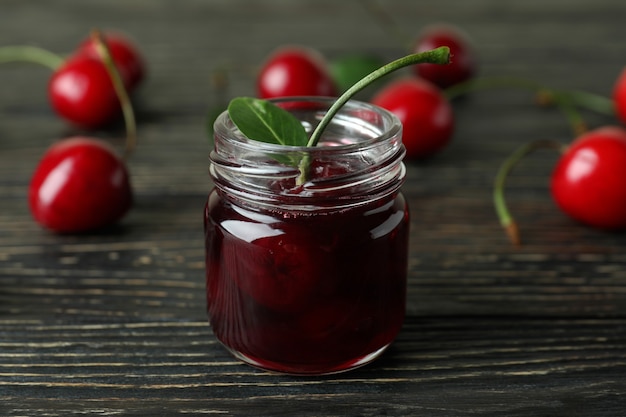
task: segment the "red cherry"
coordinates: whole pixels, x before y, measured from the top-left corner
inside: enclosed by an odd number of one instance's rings
[[[74,124],[87,128],[98,128],[110,122],[121,113],[121,106],[109,74],[104,64],[99,60],[86,55],[79,55],[69,59],[57,70],[53,74],[49,82],[48,89],[49,100],[54,110],[62,117]]]
[[[127,89],[132,90],[145,78],[146,72],[145,62],[138,49],[129,38],[120,33],[111,33],[104,34],[104,38],[110,51],[112,57]],[[101,59],[92,36],[82,42],[79,46],[76,53],[80,55],[83,54],[97,59]]]
[[[274,52],[263,65],[258,75],[257,82],[257,89],[258,97],[263,99],[288,96],[337,96],[337,89],[324,58],[314,50],[302,47],[285,47]]]
[[[580,222],[602,229],[622,229],[626,227],[626,129],[619,127],[603,127],[586,133],[574,141],[557,163],[551,178],[551,192],[556,203],[564,212]]]
[[[449,46],[451,54],[451,63],[446,65],[426,64],[420,64],[412,67],[417,75],[428,80],[441,88],[446,88],[455,84],[468,80],[475,74],[477,65],[474,51],[467,36],[459,30],[451,26],[438,25],[424,29],[418,38],[414,48],[415,53],[427,51],[442,46]]]
[[[454,117],[452,107],[438,88],[425,80],[413,78],[403,78],[390,82],[372,98],[371,102],[392,112],[399,118],[403,126],[403,133],[402,140],[407,152],[407,158],[422,158],[430,156],[445,147],[450,140],[454,129]]]
[[[29,187],[29,206],[34,219],[46,228],[59,233],[74,233],[99,229],[112,224],[119,220],[131,208],[132,196],[128,173],[124,163],[106,143],[96,139],[81,137],[75,137],[63,140],[51,146],[45,154],[37,167]]]
[[[616,113],[618,117],[622,122],[622,123],[626,124],[626,68],[624,68],[620,74],[614,86],[613,91],[613,100],[615,108]]]

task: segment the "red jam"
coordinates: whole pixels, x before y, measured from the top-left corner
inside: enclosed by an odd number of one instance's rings
[[[404,320],[407,259],[408,215],[402,195],[383,203],[379,201],[341,212],[318,214],[263,213],[237,207],[214,191],[209,198],[206,211],[207,277],[207,294],[211,324],[218,339],[239,356],[260,367],[290,373],[327,373],[349,368],[390,344],[398,332]]]
[[[399,189],[404,177],[399,122],[383,110],[359,103],[346,106],[347,118],[329,129],[337,136],[315,149],[281,149],[239,138],[231,132],[227,117],[218,120],[216,127],[216,148],[211,155],[211,176],[215,184],[205,207],[206,269],[208,312],[214,335],[237,357],[251,365],[268,370],[293,374],[327,374],[351,369],[374,360],[394,339],[404,322],[409,228],[408,207]],[[290,153],[291,161],[310,151],[310,179],[299,187],[295,181],[300,171],[282,162],[288,159],[283,152]],[[312,124],[315,120],[316,107],[307,108]],[[382,134],[369,125],[383,123]]]

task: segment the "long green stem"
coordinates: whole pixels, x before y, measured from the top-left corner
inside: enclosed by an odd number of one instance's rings
[[[376,80],[394,71],[406,66],[423,63],[446,64],[450,62],[450,51],[448,47],[444,46],[432,50],[406,56],[391,62],[372,72],[360,80],[342,94],[331,106],[313,132],[306,146],[313,147],[317,145],[325,129],[330,123],[332,119],[343,106],[357,93]],[[297,184],[303,184],[307,179],[310,160],[308,153],[301,160],[299,166],[300,174],[297,180]]]
[[[64,62],[64,58],[54,53],[38,47],[24,45],[26,46],[10,46],[0,47],[0,63],[21,62],[36,63],[47,67],[53,70],[53,71],[59,68]]]
[[[569,101],[581,107],[603,114],[610,116],[615,116],[615,108],[613,99],[585,91],[577,90],[572,91],[555,91],[555,94],[567,97]]]
[[[530,91],[535,93],[545,101],[556,104],[567,118],[575,136],[582,134],[588,129],[582,116],[578,110],[577,106],[582,106],[587,107],[592,106],[598,109],[606,110],[606,102],[601,102],[600,98],[589,93],[560,91],[549,88],[542,84],[525,78],[506,76],[498,77],[486,77],[471,79],[448,88],[444,92],[445,96],[450,100],[470,92],[494,88],[512,87]]]
[[[424,63],[441,64],[446,64],[450,62],[450,51],[448,47],[443,46],[432,50],[406,56],[391,62],[374,71],[357,82],[339,97],[328,110],[312,134],[307,144],[308,147],[316,146],[321,137],[324,130],[328,125],[339,110],[344,105],[357,93],[376,80],[386,75],[403,67],[411,65]]]
[[[133,108],[130,99],[123,82],[120,74],[112,58],[111,53],[105,40],[99,30],[93,30],[92,35],[98,54],[104,63],[110,76],[115,90],[120,102],[125,122],[126,130],[126,139],[124,157],[126,158],[131,154],[135,147],[136,143],[136,123]]]
[[[517,246],[521,244],[519,233],[519,229],[507,206],[504,195],[504,191],[508,175],[513,169],[525,156],[538,149],[553,149],[562,152],[566,149],[565,145],[557,141],[551,140],[537,140],[525,144],[519,148],[505,160],[499,169],[495,178],[493,193],[493,204],[500,222],[512,243]]]
[[[472,79],[447,88],[444,92],[447,98],[451,100],[457,97],[473,91],[483,90],[487,88],[511,87],[525,89],[540,94],[542,99],[549,104],[555,101],[563,98],[567,101],[577,106],[591,110],[601,114],[613,116],[615,111],[613,101],[607,97],[589,92],[580,90],[565,90],[553,89],[535,81],[518,77],[504,76],[498,77],[485,77]]]

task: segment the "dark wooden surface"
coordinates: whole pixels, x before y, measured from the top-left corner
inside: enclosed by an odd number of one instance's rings
[[[492,179],[501,161],[520,144],[538,138],[570,139],[569,125],[558,111],[535,107],[530,93],[512,90],[480,92],[455,105],[457,129],[451,146],[430,161],[408,164],[408,178],[404,190],[411,204],[412,222],[407,322],[393,347],[377,362],[351,373],[319,378],[276,376],[237,363],[214,339],[205,315],[202,207],[211,185],[207,175],[208,144],[204,130],[205,113],[216,98],[210,82],[214,68],[229,68],[230,95],[253,95],[254,69],[272,48],[288,42],[316,47],[330,58],[354,50],[376,51],[392,58],[403,52],[403,45],[356,1],[97,1],[30,2],[5,0],[0,4],[0,45],[32,44],[67,53],[93,27],[122,29],[136,37],[148,60],[150,76],[137,97],[140,143],[129,164],[137,203],[119,227],[107,233],[60,237],[44,231],[30,219],[26,198],[29,178],[39,158],[52,141],[75,132],[51,113],[46,100],[47,69],[21,65],[2,65],[0,96],[0,416],[130,415],[135,416],[207,415],[246,416],[626,416],[626,235],[596,231],[576,224],[557,211],[549,197],[546,181],[557,155],[547,152],[534,154],[512,174],[507,194],[523,230],[524,246],[515,249],[506,241],[493,212],[490,198]],[[479,47],[482,75],[524,76],[560,88],[579,88],[608,96],[626,55],[624,20],[626,9],[622,0],[560,1],[440,0],[436,2],[397,1],[380,3],[410,37],[425,25],[442,20],[464,27]],[[585,114],[591,127],[613,122],[609,117]],[[90,133],[118,143],[121,129]]]

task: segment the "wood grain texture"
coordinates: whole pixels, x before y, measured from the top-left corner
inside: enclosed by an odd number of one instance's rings
[[[592,415],[600,410],[618,415],[626,404],[621,396],[625,387],[623,376],[626,371],[626,322],[622,319],[506,319],[489,317],[453,318],[432,317],[425,319],[410,318],[395,345],[375,364],[347,374],[317,378],[300,378],[271,375],[240,365],[219,348],[204,322],[137,322],[125,324],[71,325],[14,324],[2,325],[1,332],[12,334],[12,341],[0,343],[4,353],[0,365],[3,404],[20,402],[24,405],[32,403],[51,408],[48,415],[70,415],[87,407],[104,415],[150,415],[163,408],[171,413],[221,413],[230,415],[295,415],[364,415],[460,415],[464,413],[482,415],[554,415]],[[10,415],[21,415],[21,410],[12,410]]]
[[[3,0],[0,10],[0,45],[33,44],[59,52],[69,52],[93,27],[117,28],[132,34],[146,54],[150,75],[136,98],[140,140],[129,166],[136,195],[135,207],[119,226],[105,233],[58,237],[41,230],[30,218],[26,198],[31,173],[44,150],[58,138],[83,133],[64,124],[49,109],[45,93],[48,70],[16,63],[0,67],[3,83],[0,99],[0,416],[161,416],[184,415],[268,416],[619,416],[626,410],[626,235],[588,229],[562,215],[550,200],[546,181],[557,156],[547,151],[533,154],[512,173],[506,194],[522,229],[524,244],[520,249],[509,245],[495,217],[491,202],[491,183],[502,160],[519,145],[534,138],[571,139],[569,125],[556,109],[536,107],[532,93],[510,90],[485,91],[455,102],[456,131],[450,147],[429,161],[407,162],[407,180],[403,189],[412,209],[407,321],[396,342],[379,361],[350,373],[314,379],[273,375],[239,364],[215,341],[205,315],[202,210],[210,185],[207,172],[206,114],[217,98],[210,81],[215,68],[227,68],[231,96],[254,94],[254,71],[269,51],[287,42],[315,46],[330,58],[355,50],[374,51],[391,58],[403,52],[404,45],[356,1],[215,0],[82,2],[77,0],[56,0],[37,5],[17,0]],[[446,21],[463,27],[479,46],[481,74],[529,77],[557,88],[578,88],[607,96],[625,61],[622,0],[564,1],[441,0],[436,2],[380,1],[407,37],[428,23]],[[119,127],[91,133],[121,147],[123,130]],[[590,127],[616,122],[609,117],[584,112]]]

